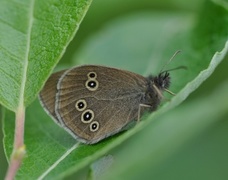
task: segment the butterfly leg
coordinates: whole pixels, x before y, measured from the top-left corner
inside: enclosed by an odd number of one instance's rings
[[[139,123],[141,115],[141,108],[150,108],[152,106],[144,104],[140,104],[139,107],[138,112],[138,116],[137,123]]]

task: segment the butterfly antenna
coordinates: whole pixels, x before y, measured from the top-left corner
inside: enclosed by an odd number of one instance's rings
[[[187,67],[185,66],[178,66],[178,67],[170,69],[165,70],[160,72],[160,74],[163,74],[164,72],[168,72],[176,70],[181,69],[187,70]]]
[[[170,61],[167,61],[161,69],[160,72],[160,74],[164,72],[165,72],[164,69],[176,56],[178,54],[182,51],[179,50],[177,51],[173,54],[173,56],[168,60]]]

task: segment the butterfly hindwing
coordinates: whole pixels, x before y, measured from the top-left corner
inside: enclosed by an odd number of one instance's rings
[[[140,102],[146,87],[146,82],[144,77],[130,72],[116,69],[99,66],[80,66],[75,68],[74,68],[67,71],[62,75],[57,85],[57,92],[56,97],[55,112],[59,120],[66,129],[78,139],[86,143],[94,143],[121,130],[126,125],[137,117]]]

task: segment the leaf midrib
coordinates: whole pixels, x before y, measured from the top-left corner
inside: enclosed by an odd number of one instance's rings
[[[27,36],[26,50],[24,62],[24,66],[22,74],[22,78],[20,94],[19,99],[18,109],[24,108],[24,96],[26,81],[28,66],[29,56],[31,40],[31,36],[33,23],[34,19],[33,12],[34,12],[35,0],[31,0],[31,3],[29,7],[30,10],[28,15],[29,15],[28,31]]]

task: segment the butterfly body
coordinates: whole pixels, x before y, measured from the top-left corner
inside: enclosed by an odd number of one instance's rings
[[[163,90],[169,87],[170,79],[168,72],[162,73],[155,77],[151,76],[146,78],[140,75],[127,71],[108,67],[91,65],[83,65],[68,70],[55,73],[49,78],[40,94],[40,99],[44,108],[48,113],[59,125],[63,127],[72,135],[81,142],[89,144],[94,144],[107,137],[117,133],[132,121],[137,120],[138,115],[146,109],[150,111],[154,111],[160,103],[161,99],[161,94]]]

